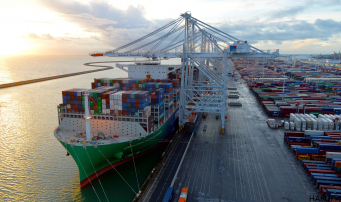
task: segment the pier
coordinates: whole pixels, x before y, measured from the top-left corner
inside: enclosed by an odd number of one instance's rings
[[[104,61],[100,62],[92,62],[83,64],[86,66],[97,67],[103,67],[105,68],[91,70],[78,72],[60,75],[35,79],[28,80],[15,82],[3,84],[0,84],[0,89],[3,88],[13,87],[16,86],[23,85],[40,82],[57,79],[74,76],[91,73],[108,70],[113,69],[113,67],[109,66],[100,65],[96,65],[96,64],[107,63],[126,62],[135,62],[133,61]]]

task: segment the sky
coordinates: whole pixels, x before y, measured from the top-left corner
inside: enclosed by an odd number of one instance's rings
[[[282,54],[329,54],[341,51],[341,0],[237,0],[173,0],[169,1],[151,0],[126,0],[122,1],[80,0],[0,0],[0,55],[32,54],[43,55],[86,55],[92,52],[112,50],[131,41],[151,32],[177,18],[184,12],[190,11],[192,16],[239,39],[247,41],[257,48],[264,50],[271,49],[279,49]]]

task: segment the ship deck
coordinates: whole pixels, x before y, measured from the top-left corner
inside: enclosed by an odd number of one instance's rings
[[[208,114],[206,119],[202,120],[196,135],[194,135],[174,185],[173,202],[178,201],[181,189],[186,186],[189,190],[188,202],[200,201],[219,202],[253,201],[257,202],[282,201],[310,201],[310,196],[315,196],[319,194],[289,148],[283,140],[283,129],[270,129],[266,123],[267,116],[245,83],[240,84],[240,79],[236,82],[230,79],[229,86],[238,88],[242,106],[229,106],[225,134],[220,134],[221,120],[217,121],[214,114]],[[181,136],[174,140],[173,148],[167,154],[161,167],[156,170],[156,174],[143,195],[141,201],[162,201],[166,191],[170,185],[191,134],[189,131],[184,131]],[[207,131],[203,133],[203,127],[207,125]]]

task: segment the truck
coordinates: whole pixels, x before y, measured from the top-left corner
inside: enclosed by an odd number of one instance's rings
[[[220,119],[219,118],[219,114],[216,114],[216,120]]]
[[[203,119],[206,119],[207,113],[205,111],[203,114]]]
[[[266,122],[270,128],[277,128],[281,125],[278,123],[277,123],[275,119],[268,119]]]

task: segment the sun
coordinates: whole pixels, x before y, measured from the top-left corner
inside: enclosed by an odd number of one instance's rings
[[[9,7],[0,7],[0,46],[0,55],[6,55],[23,54],[30,50],[32,46],[26,39],[22,37],[25,33],[25,26],[23,26],[23,21],[17,19],[25,19],[25,13],[20,14],[22,11],[22,9],[17,9]]]

